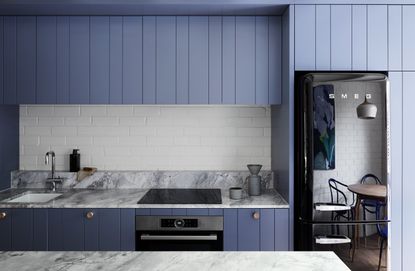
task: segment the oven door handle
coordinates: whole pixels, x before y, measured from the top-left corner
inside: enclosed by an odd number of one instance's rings
[[[218,238],[216,234],[206,235],[156,235],[142,234],[140,237],[141,240],[185,240],[194,241],[192,240],[199,241],[216,241]]]

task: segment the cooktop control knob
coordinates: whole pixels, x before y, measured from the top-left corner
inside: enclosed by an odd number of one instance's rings
[[[174,222],[174,226],[177,228],[181,228],[185,226],[185,221],[182,219],[176,219]]]

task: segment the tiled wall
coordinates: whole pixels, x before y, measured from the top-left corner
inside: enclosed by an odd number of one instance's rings
[[[135,106],[128,105],[118,106],[92,106],[88,105],[66,106],[31,106],[21,105],[20,110],[20,170],[50,169],[44,163],[44,155],[49,150],[54,150],[57,155],[57,170],[69,170],[69,154],[73,148],[80,148],[81,156],[81,166],[95,166],[100,169],[115,170],[245,170],[248,163],[259,163],[264,165],[264,169],[270,169],[270,139],[271,135],[270,124],[270,108],[266,106]]]

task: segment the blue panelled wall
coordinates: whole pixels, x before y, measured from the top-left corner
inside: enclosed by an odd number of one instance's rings
[[[413,207],[415,203],[415,199],[412,192],[415,188],[413,180],[413,154],[415,150],[414,139],[415,133],[413,122],[413,110],[415,75],[415,6],[411,5],[295,5],[295,70],[329,70],[362,71],[366,70],[389,71],[390,87],[391,144],[390,219],[392,220],[390,236],[388,241],[391,247],[391,264],[392,270],[413,270],[412,252],[415,241]]]
[[[0,105],[0,190],[2,190],[10,187],[10,172],[19,168],[19,107],[15,105]]]
[[[88,16],[0,16],[0,67],[0,104],[280,104],[281,98],[281,17],[275,16]]]

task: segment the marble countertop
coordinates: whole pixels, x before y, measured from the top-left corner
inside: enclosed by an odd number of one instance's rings
[[[73,189],[60,191],[63,195],[53,200],[46,203],[6,203],[1,201],[29,191],[38,192],[46,191],[42,189],[11,189],[0,192],[0,208],[289,208],[288,204],[282,196],[275,190],[268,190],[260,196],[251,197],[247,197],[241,200],[233,200],[229,198],[229,192],[226,190],[222,190],[222,204],[136,204],[144,196],[148,189]]]
[[[0,252],[1,270],[18,270],[22,271],[45,270],[51,271],[100,270],[104,271],[109,270],[113,271],[117,270],[176,271],[191,271],[196,270],[200,271],[215,270],[234,270],[245,271],[258,270],[265,271],[270,270],[313,271],[311,270],[319,271],[332,270],[341,271],[351,270],[332,252],[184,252],[64,252]]]

